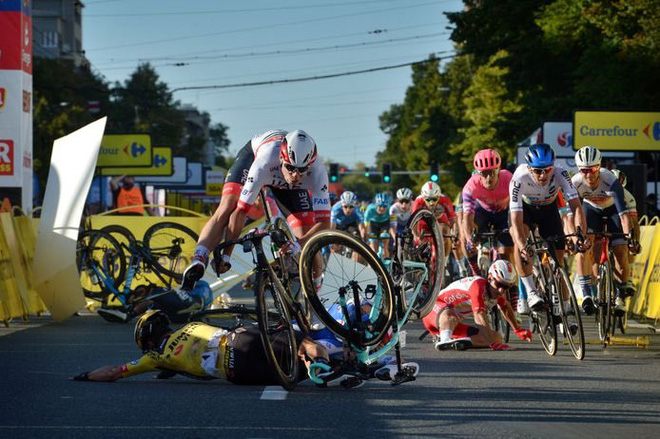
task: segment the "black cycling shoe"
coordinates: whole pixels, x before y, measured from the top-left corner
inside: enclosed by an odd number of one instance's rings
[[[585,296],[583,299],[582,304],[582,309],[586,315],[590,315],[589,316],[594,314],[596,310],[596,308],[594,304],[593,298],[589,296]]]
[[[183,274],[183,280],[181,285],[181,289],[187,291],[191,291],[194,287],[196,282],[202,278],[206,270],[206,266],[201,260],[197,259],[193,259],[191,263],[186,269]]]

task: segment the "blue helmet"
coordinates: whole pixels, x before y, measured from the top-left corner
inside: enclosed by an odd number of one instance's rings
[[[539,144],[531,145],[528,150],[525,156],[527,163],[530,167],[539,168],[545,168],[554,165],[555,154],[552,148],[548,144]]]
[[[389,202],[387,194],[383,193],[379,193],[375,195],[374,201],[377,206],[387,207],[389,206]]]

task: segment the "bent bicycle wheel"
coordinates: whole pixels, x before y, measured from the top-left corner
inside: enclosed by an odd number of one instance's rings
[[[391,279],[374,251],[360,240],[347,233],[335,230],[325,230],[316,234],[307,241],[301,252],[299,264],[299,272],[304,293],[319,319],[333,332],[338,336],[362,347],[375,345],[383,339],[394,317],[394,293]],[[339,253],[331,252],[328,257],[327,264],[323,264],[322,249],[327,246],[343,246],[358,254],[359,258],[348,258]],[[322,285],[317,281],[322,277]]]
[[[559,302],[562,319],[564,337],[568,342],[573,355],[579,360],[583,359],[585,355],[585,345],[584,332],[580,312],[577,301],[571,282],[565,269],[561,268],[555,272],[555,281],[557,284],[561,300]],[[566,310],[563,299],[567,294],[569,306]]]
[[[296,386],[299,372],[298,349],[292,318],[286,297],[286,292],[273,271],[270,267],[257,271],[255,285],[257,315],[262,342],[267,358],[273,369],[281,386],[290,391]]]
[[[403,256],[402,299],[402,305],[405,309],[412,307],[422,318],[431,310],[442,285],[445,268],[445,259],[443,237],[440,227],[433,213],[426,209],[421,209],[414,213],[409,220],[406,229],[412,233],[412,239],[404,240]],[[417,297],[413,297],[415,289],[409,287],[421,284],[421,288]],[[427,272],[425,277],[423,271],[414,266],[420,263],[424,263]]]
[[[119,286],[124,280],[126,272],[126,259],[119,243],[108,233],[98,230],[88,230],[80,233],[77,241],[76,262],[80,277],[81,286],[86,297],[96,300],[103,301],[111,293],[117,291]]]
[[[160,272],[171,277],[178,283],[182,282],[183,272],[189,264],[197,243],[198,238],[198,234],[189,228],[178,223],[170,222],[165,221],[155,224],[148,228],[144,235],[143,243],[149,250],[152,256],[152,261],[156,269]]]

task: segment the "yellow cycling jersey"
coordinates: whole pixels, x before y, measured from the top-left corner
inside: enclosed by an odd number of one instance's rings
[[[208,379],[213,378],[226,378],[227,363],[229,359],[227,347],[228,339],[228,331],[199,322],[193,322],[172,333],[169,337],[165,339],[157,351],[150,351],[137,360],[122,365],[122,377],[127,377],[159,369],[165,369],[198,378]]]

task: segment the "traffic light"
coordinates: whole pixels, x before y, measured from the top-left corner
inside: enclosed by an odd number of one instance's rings
[[[335,183],[339,181],[339,164],[337,163],[330,163],[329,167],[330,167],[329,177],[331,183]]]
[[[438,182],[439,180],[439,166],[437,162],[438,161],[432,161],[430,164],[430,180],[434,182]]]
[[[391,164],[389,163],[384,163],[382,166],[382,179],[383,183],[390,183],[391,181]]]
[[[371,174],[370,171],[369,167],[365,167],[364,172],[364,176],[368,178],[369,178]]]

